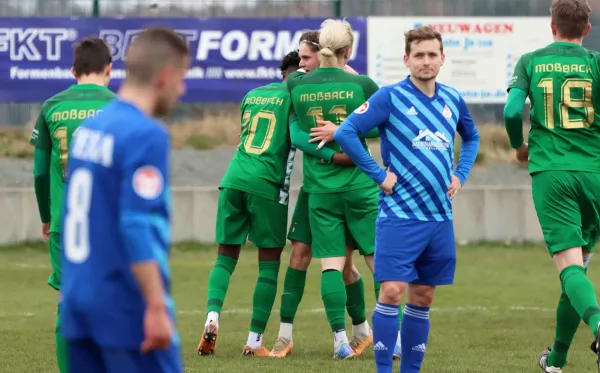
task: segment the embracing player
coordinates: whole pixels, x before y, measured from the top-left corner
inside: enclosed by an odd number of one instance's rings
[[[524,55],[519,60],[508,88],[509,94],[505,109],[505,125],[512,145],[520,162],[529,163],[529,171],[532,177],[532,190],[533,200],[547,247],[559,274],[562,292],[557,305],[554,347],[540,354],[538,364],[545,373],[560,373],[566,362],[569,349],[581,320],[588,325],[595,340],[591,345],[600,365],[600,310],[593,285],[585,274],[600,233],[600,153],[597,146],[600,141],[600,102],[596,94],[600,93],[600,55],[582,47],[583,39],[590,31],[589,17],[591,10],[587,0],[554,0],[551,7],[551,29],[555,42],[545,47]],[[522,112],[527,96],[531,102],[531,125],[528,144],[523,141]]]
[[[30,140],[31,144],[35,146],[34,157],[34,183],[39,212],[42,223],[42,232],[44,239],[49,241],[49,253],[52,270],[48,283],[53,288],[60,292],[61,286],[61,247],[60,242],[63,190],[63,184],[67,169],[68,149],[72,137],[83,120],[98,114],[107,103],[115,98],[115,94],[108,89],[112,60],[109,48],[101,38],[87,38],[80,41],[75,45],[72,72],[77,81],[76,84],[52,97],[43,104]],[[56,355],[60,373],[67,373],[66,343],[60,334],[60,298],[55,328],[56,340]]]
[[[355,352],[350,346],[346,331],[345,309],[348,298],[342,273],[346,263],[346,237],[348,231],[362,255],[373,257],[374,231],[377,209],[378,187],[356,167],[341,166],[323,162],[319,159],[304,155],[304,189],[308,196],[308,211],[312,241],[312,256],[321,259],[321,292],[328,320],[334,334],[334,359],[341,360],[355,356]],[[325,119],[340,124],[348,113],[356,109],[379,88],[368,76],[348,74],[344,69],[351,55],[354,38],[351,27],[347,22],[329,19],[322,24],[319,35],[319,44],[321,48],[318,52],[320,67],[309,74],[294,73],[287,79],[295,111],[302,129],[308,131]],[[365,319],[366,328],[362,331],[366,339],[370,339],[371,332]],[[339,145],[329,142],[328,147],[339,151]]]
[[[288,233],[288,238],[292,244],[289,266],[286,272],[281,300],[280,313],[280,327],[277,339],[271,351],[271,357],[282,358],[290,354],[293,348],[293,322],[305,289],[307,271],[312,259],[312,237],[309,220],[308,195],[301,186],[297,199]],[[372,344],[370,328],[366,319],[366,311],[364,283],[360,274],[353,263],[351,252],[342,273],[347,293],[346,309],[351,318],[353,326],[350,341],[350,345],[356,353],[360,354]],[[302,129],[297,122],[293,122],[290,128],[290,135],[293,146],[300,150],[305,154],[326,163],[330,163],[342,165],[353,165],[352,161],[345,154],[338,152],[334,148],[326,147],[318,148],[312,139],[307,142],[306,129]],[[319,38],[319,30],[308,30],[303,33],[299,40],[299,51],[301,72],[309,73],[319,68],[318,53],[320,49]],[[358,73],[346,64],[343,70],[356,76]],[[379,132],[375,131],[364,137],[379,137]],[[352,237],[348,235],[348,243],[351,247],[355,245],[352,241]],[[379,284],[375,282],[375,292],[377,293]]]
[[[185,91],[184,78],[189,66],[189,50],[186,42],[173,30],[149,27],[135,38],[125,57],[126,76],[115,100],[106,106],[102,112],[82,124],[70,148],[66,189],[63,241],[62,332],[69,344],[69,370],[74,373],[126,372],[131,373],[183,373],[179,337],[175,329],[175,307],[171,292],[171,273],[169,264],[171,200],[169,167],[170,145],[168,129],[154,117],[167,115]]]

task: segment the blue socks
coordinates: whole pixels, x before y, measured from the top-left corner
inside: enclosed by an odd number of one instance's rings
[[[398,327],[398,306],[390,305],[378,302],[372,317],[372,326],[374,342],[374,352],[377,369],[376,373],[392,373],[393,367],[393,353],[395,344],[397,339]]]
[[[402,350],[402,357],[400,369],[400,373],[419,373],[421,368],[422,363],[426,349],[430,327],[429,312],[429,308],[410,305],[406,303],[401,328]],[[372,330],[375,334],[375,329]]]

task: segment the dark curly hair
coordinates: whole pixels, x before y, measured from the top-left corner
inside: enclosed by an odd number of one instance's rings
[[[298,53],[297,51],[293,51],[291,52],[290,52],[283,58],[281,63],[278,68],[283,73],[287,71],[290,67],[299,67],[300,62],[300,58]]]

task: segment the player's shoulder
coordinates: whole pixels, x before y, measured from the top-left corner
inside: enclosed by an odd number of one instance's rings
[[[67,88],[67,89],[61,91],[52,96],[43,102],[41,108],[41,112],[45,112],[49,110],[53,107],[69,99],[71,94],[71,88]]]
[[[462,97],[459,91],[455,88],[446,84],[436,82],[436,85],[439,93],[446,94],[450,96],[454,99],[460,102]]]

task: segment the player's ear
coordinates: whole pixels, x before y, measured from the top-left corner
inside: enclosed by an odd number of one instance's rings
[[[405,66],[408,67],[408,62],[409,56],[405,54],[403,58]]]
[[[557,35],[557,29],[553,22],[551,21],[550,23],[552,35],[555,36]]]
[[[72,75],[76,78],[74,79],[77,79],[77,75],[73,66],[70,71],[71,71]]]
[[[585,30],[583,34],[583,37],[586,37],[589,33],[591,30],[592,26],[589,22],[588,25],[587,25]]]
[[[344,57],[346,61],[349,61],[352,55],[352,47],[350,47],[345,53]]]

